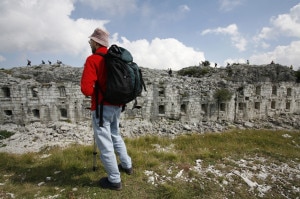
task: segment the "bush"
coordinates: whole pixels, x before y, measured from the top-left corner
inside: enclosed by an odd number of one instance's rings
[[[223,89],[219,89],[215,91],[214,95],[215,99],[219,102],[229,101],[231,99],[232,95],[232,94],[228,89],[222,88]]]
[[[178,75],[184,76],[195,77],[201,77],[209,73],[210,72],[210,68],[209,67],[201,68],[197,66],[191,66],[193,67],[184,68],[178,71]]]
[[[12,136],[13,134],[14,136],[14,133],[7,131],[3,130],[5,131],[0,131],[0,140],[8,138]]]
[[[210,66],[210,62],[208,61],[202,61],[202,65],[205,66]]]

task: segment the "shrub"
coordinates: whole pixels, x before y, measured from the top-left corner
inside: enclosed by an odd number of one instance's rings
[[[219,102],[229,101],[231,99],[232,95],[232,94],[228,89],[222,88],[223,89],[219,89],[215,91],[214,95],[215,99]]]
[[[14,136],[14,133],[4,130],[2,131],[0,131],[0,140],[8,138],[12,136],[13,134]]]
[[[202,61],[202,65],[205,66],[210,66],[210,62],[208,61]]]
[[[201,68],[198,66],[190,66],[192,67],[184,68],[178,71],[178,75],[184,76],[195,77],[201,77],[209,73],[210,72],[210,68],[209,67]]]

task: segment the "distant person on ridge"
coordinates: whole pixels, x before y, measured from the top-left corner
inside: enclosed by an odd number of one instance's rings
[[[169,76],[171,77],[172,75],[172,71],[171,67],[168,71]]]
[[[31,61],[27,59],[27,66],[31,66]]]
[[[103,98],[103,96],[101,92],[95,90],[95,87],[97,87],[105,91],[106,87],[106,71],[104,58],[96,53],[106,54],[108,49],[109,43],[108,41],[109,37],[109,33],[101,29],[97,28],[90,37],[89,43],[93,54],[87,57],[81,79],[81,91],[86,96],[92,96],[91,99],[92,123],[96,142],[100,152],[101,153],[100,158],[109,177],[100,178],[100,186],[107,189],[118,190],[122,190],[120,171],[123,171],[130,175],[133,173],[131,157],[128,155],[125,143],[119,132],[119,123],[122,105],[113,105],[104,101],[103,112],[103,127],[98,125],[100,117],[97,118],[96,113],[96,104],[100,104]],[[115,150],[119,157],[121,162],[118,166]]]

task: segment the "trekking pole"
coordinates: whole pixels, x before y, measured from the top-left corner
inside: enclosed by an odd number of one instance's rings
[[[96,146],[95,133],[93,132],[93,171],[96,171],[96,159],[97,151]],[[91,124],[92,130],[93,131],[93,127]],[[92,124],[92,119],[91,122]]]
[[[96,156],[97,154],[96,147],[95,138],[95,134],[94,136],[94,145],[93,158],[93,171],[96,171]]]

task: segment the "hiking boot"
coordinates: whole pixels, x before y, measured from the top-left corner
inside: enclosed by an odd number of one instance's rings
[[[129,175],[132,175],[133,173],[133,168],[132,167],[127,169],[122,167],[121,162],[118,166],[119,170],[120,171],[124,172]]]
[[[102,178],[101,178],[99,182],[101,188],[102,187],[104,189],[108,189],[120,191],[122,189],[122,185],[121,182],[117,183],[111,183],[108,179],[108,177],[104,177]]]

